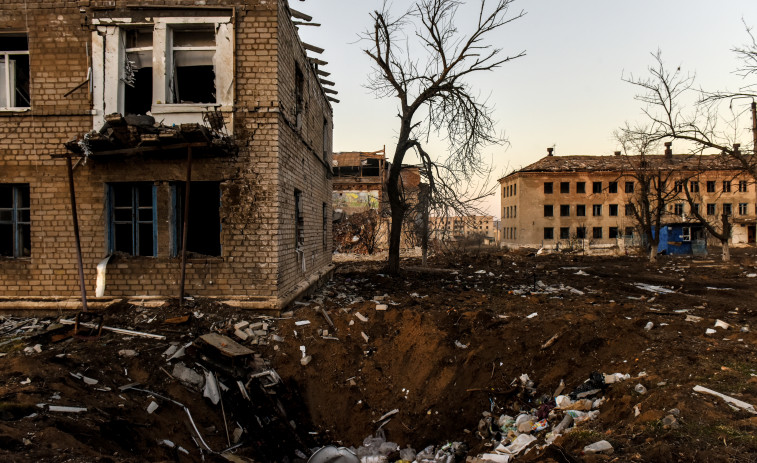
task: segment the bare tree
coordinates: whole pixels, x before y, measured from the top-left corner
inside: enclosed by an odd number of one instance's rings
[[[682,189],[685,194],[686,199],[689,205],[691,214],[695,217],[698,223],[702,224],[710,235],[720,241],[722,250],[722,261],[726,262],[730,261],[730,253],[729,242],[731,235],[732,226],[728,215],[724,210],[721,214],[721,222],[719,228],[712,224],[702,215],[690,190],[688,182],[683,182]]]
[[[509,11],[514,0],[480,0],[476,24],[468,34],[458,28],[456,15],[463,2],[459,0],[417,0],[407,12],[394,18],[387,3],[372,14],[373,28],[364,34],[370,45],[365,51],[375,66],[368,85],[380,97],[396,97],[399,101],[399,131],[387,185],[392,220],[389,244],[389,273],[399,273],[399,252],[403,219],[409,206],[402,198],[399,180],[403,162],[408,151],[415,149],[421,160],[431,196],[448,194],[458,183],[488,171],[479,154],[482,146],[505,141],[495,133],[492,108],[475,96],[471,86],[464,81],[471,74],[494,70],[509,61],[525,55],[524,51],[504,57],[501,49],[486,43],[485,39],[495,31],[524,15],[523,11],[513,15]],[[430,155],[423,146],[432,134],[439,135],[450,145],[447,157]]]
[[[653,161],[661,156],[649,156],[652,151],[656,150],[659,143],[653,130],[648,126],[631,126],[627,124],[624,128],[617,131],[615,135],[622,148],[624,159],[622,177],[633,178],[638,184],[629,200],[633,215],[640,233],[644,238],[650,262],[655,262],[660,238],[660,230],[663,225],[668,203],[677,196],[674,188],[670,188],[671,180],[675,171],[671,167],[666,168]]]

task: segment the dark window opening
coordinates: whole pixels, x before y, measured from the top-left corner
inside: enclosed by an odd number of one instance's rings
[[[117,183],[109,184],[109,203],[110,215],[108,235],[109,239],[109,252],[121,252],[136,256],[155,256],[157,252],[155,217],[155,200],[153,184],[148,182],[141,182],[137,183]]]
[[[544,228],[544,239],[547,240],[552,240],[554,237],[554,229],[551,227],[548,227]]]
[[[627,203],[629,204],[625,204],[625,215],[628,216],[634,216],[635,214],[635,205],[632,203]]]
[[[714,193],[715,191],[715,181],[707,181],[706,184],[706,191],[709,193]]]
[[[596,194],[601,193],[602,191],[602,182],[593,182],[593,193]]]
[[[611,193],[617,193],[618,189],[618,185],[617,182],[609,182],[608,185],[608,192]]]
[[[300,127],[301,125],[301,115],[303,111],[304,107],[304,76],[298,64],[295,62],[295,113],[297,120],[297,126]]]
[[[544,193],[547,194],[552,194],[553,192],[553,183],[551,182],[545,182],[544,185]]]
[[[634,191],[634,182],[630,181],[631,182],[625,182],[625,193],[633,193]]]
[[[29,52],[27,36],[22,34],[0,35],[0,108],[27,108],[31,106],[30,90],[30,77]]]
[[[565,217],[569,216],[570,214],[570,205],[561,205],[560,208],[560,216]]]
[[[30,232],[30,190],[28,184],[20,185],[6,185],[0,185],[0,256],[15,257],[29,257],[31,245]]]
[[[634,231],[633,227],[626,227],[625,230],[625,236],[629,237],[633,237],[634,233]]]
[[[695,181],[691,181],[690,184],[690,192],[695,192],[693,193],[699,192],[699,182]]]
[[[174,103],[216,103],[215,73],[213,62],[216,47],[214,30],[212,26],[202,25],[195,28],[185,29],[174,29],[173,34],[173,76],[171,89]]]
[[[560,239],[569,239],[570,235],[569,234],[569,227],[561,227],[560,230]]]
[[[586,228],[584,227],[577,227],[576,230],[576,238],[581,239],[585,239],[586,237]]]
[[[323,245],[323,250],[326,251],[328,243],[327,235],[328,229],[328,220],[327,215],[328,211],[327,204],[323,202],[322,207],[322,223]]]
[[[722,191],[725,192],[730,192],[731,190],[731,182],[729,181],[723,181],[723,186]]]
[[[126,58],[127,62],[125,75],[123,79],[125,85],[124,98],[124,114],[145,114],[151,110],[152,103],[153,85],[152,61],[153,57],[152,42],[153,29],[134,29],[126,31]]]
[[[576,192],[579,193],[585,193],[585,182],[577,182],[576,185]]]
[[[708,203],[706,206],[706,211],[707,215],[715,215],[716,213],[716,204],[712,203]]]
[[[220,211],[220,204],[221,198],[219,182],[196,182],[192,181],[190,187],[189,203],[190,209],[187,226],[187,252],[209,256],[221,256],[221,249],[220,234],[221,230]],[[174,228],[175,255],[178,255],[181,251],[183,235],[184,215],[184,203],[186,195],[186,182],[176,182],[174,186],[175,221]]]
[[[617,239],[618,237],[618,227],[609,227],[608,232],[608,237],[611,239]]]
[[[560,192],[564,194],[568,194],[570,191],[570,183],[568,182],[561,182],[560,185]]]
[[[602,231],[602,227],[593,227],[593,238],[596,239],[601,239],[603,234]]]
[[[323,124],[322,144],[323,156],[323,160],[328,162],[329,155],[328,157],[329,149],[329,127],[328,120],[324,117]]]
[[[732,204],[728,203],[724,203],[726,204],[723,204],[723,214],[730,216],[732,215]]]
[[[551,205],[544,205],[544,216],[547,217],[552,217],[553,215],[553,206]]]
[[[304,220],[302,198],[302,192],[298,190],[294,190],[295,208],[295,242],[296,248],[301,249],[304,245]]]
[[[618,205],[616,204],[610,204],[609,207],[609,215],[612,216],[618,216]]]
[[[602,205],[595,205],[597,204],[593,205],[593,216],[601,216],[602,214]]]
[[[586,214],[586,206],[584,205],[577,205],[576,208],[576,216],[585,216]]]

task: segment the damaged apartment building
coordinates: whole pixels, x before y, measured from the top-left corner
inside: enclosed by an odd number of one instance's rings
[[[73,299],[80,294],[79,265],[83,272],[84,290],[101,300],[124,297],[167,297],[183,295],[218,298],[241,307],[278,310],[331,272],[332,120],[332,83],[322,79],[324,62],[308,54],[324,51],[301,41],[296,27],[313,19],[289,7],[287,0],[141,1],[58,0],[7,0],[0,7],[0,296],[11,307],[26,299],[54,301]]]
[[[692,241],[699,241],[703,247],[709,238],[692,211],[692,206],[716,228],[720,228],[723,214],[727,215],[731,226],[730,244],[743,245],[755,243],[757,220],[757,193],[754,181],[733,158],[722,155],[673,155],[671,143],[667,143],[663,155],[625,156],[620,152],[607,156],[555,156],[549,147],[547,156],[532,164],[499,179],[500,187],[502,240],[505,245],[553,248],[578,247],[582,249],[614,249],[641,245],[641,233],[634,212],[638,206],[643,189],[639,182],[641,169],[660,173],[665,182],[663,195],[665,200],[662,222],[666,229],[661,236],[664,240],[666,232],[677,232],[677,239],[662,244],[691,247]],[[687,200],[684,184],[692,196],[692,204]],[[657,193],[652,186],[650,196]],[[718,240],[709,239],[714,245]]]

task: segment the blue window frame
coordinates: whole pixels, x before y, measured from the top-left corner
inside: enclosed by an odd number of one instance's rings
[[[0,256],[19,258],[24,257],[30,257],[31,253],[30,226],[30,189],[28,184],[0,184]]]
[[[108,221],[107,240],[109,253],[120,252],[135,256],[157,256],[157,219],[156,186],[149,182],[136,182],[134,183],[111,183],[107,185],[106,194],[106,201],[109,220]]]

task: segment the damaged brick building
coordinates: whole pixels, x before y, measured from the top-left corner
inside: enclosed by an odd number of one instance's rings
[[[78,295],[77,260],[66,158],[71,158],[86,292],[95,293],[98,263],[105,278],[99,281],[96,294],[104,298],[178,296],[186,225],[186,295],[217,297],[248,308],[281,308],[331,271],[331,195],[332,100],[317,65],[325,63],[306,54],[319,49],[300,41],[296,24],[311,18],[290,8],[287,0],[228,0],[152,2],[68,0],[55,2],[9,0],[0,5],[0,263],[0,296],[7,303],[32,297],[52,301],[72,299]]]

